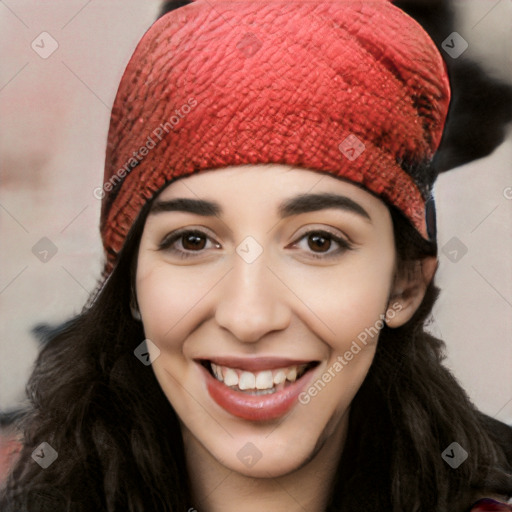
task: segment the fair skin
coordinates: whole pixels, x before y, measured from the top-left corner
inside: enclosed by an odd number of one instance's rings
[[[364,380],[374,356],[378,335],[370,336],[352,357],[347,353],[364,330],[377,326],[386,313],[389,327],[398,327],[409,320],[418,307],[435,270],[436,258],[425,260],[414,277],[397,275],[392,221],[384,202],[354,184],[317,172],[276,164],[239,166],[206,171],[173,182],[159,195],[144,227],[137,261],[136,296],[146,336],[161,352],[152,365],[157,380],[180,418],[195,507],[202,511],[215,512],[274,510],[319,512],[325,509],[337,463],[343,449],[351,401]],[[308,400],[296,401],[270,418],[253,417],[245,408],[233,410],[212,398],[208,382],[227,388],[204,368],[218,358],[237,358],[241,365],[256,360],[275,361],[275,357],[311,363],[296,384]],[[331,194],[342,197],[342,207],[305,208],[280,216],[279,204],[303,194]],[[170,202],[179,198],[215,202],[221,208],[210,216],[183,210]],[[236,389],[230,396],[254,394],[255,390]],[[324,376],[325,389],[308,392]],[[195,232],[176,237],[171,235],[184,228]]]

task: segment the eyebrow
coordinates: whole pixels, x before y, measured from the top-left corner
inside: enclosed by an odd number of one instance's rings
[[[371,223],[371,218],[367,211],[360,205],[352,199],[342,195],[327,193],[322,193],[318,194],[301,194],[286,200],[278,206],[279,217],[284,218],[301,214],[333,208],[349,212],[358,215]],[[190,213],[202,216],[218,216],[222,214],[223,210],[219,203],[212,201],[200,199],[177,198],[169,200],[157,200],[151,209],[150,214],[154,214],[165,212],[177,211]]]
[[[341,195],[329,193],[321,193],[319,194],[302,194],[289,199],[285,201],[279,206],[278,210],[280,217],[285,218],[294,215],[322,210],[331,208],[338,209],[356,214],[371,222],[371,217],[365,209],[351,198]]]

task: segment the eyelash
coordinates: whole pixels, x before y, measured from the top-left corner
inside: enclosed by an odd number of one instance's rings
[[[182,259],[194,257],[193,254],[195,252],[202,252],[200,251],[187,251],[173,248],[174,243],[182,238],[186,235],[196,235],[202,237],[210,238],[207,234],[199,230],[195,230],[183,229],[170,234],[163,239],[158,248],[163,251],[167,251],[177,256]]]
[[[335,242],[341,247],[332,253],[319,253],[311,252],[310,257],[317,259],[326,259],[333,258],[353,248],[352,244],[346,240],[324,229],[314,229],[304,233],[294,242],[290,246],[295,246],[301,241],[314,234]],[[159,250],[170,252],[181,259],[194,258],[193,254],[202,252],[202,249],[198,251],[189,251],[173,248],[174,243],[178,241],[187,235],[195,235],[202,237],[210,238],[205,232],[193,229],[183,229],[170,234],[163,239],[158,248]],[[221,244],[215,243],[218,247]]]

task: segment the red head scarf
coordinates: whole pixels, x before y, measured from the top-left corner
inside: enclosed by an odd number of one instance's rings
[[[424,208],[435,178],[428,166],[440,142],[451,93],[444,63],[432,40],[412,18],[386,0],[199,0],[162,16],[143,36],[124,72],[112,111],[106,159],[104,183],[99,195],[103,197],[101,231],[107,256],[106,272],[110,272],[129,230],[143,205],[171,180],[199,171],[240,164],[281,163],[322,172],[355,182],[400,209],[422,236],[428,238]]]

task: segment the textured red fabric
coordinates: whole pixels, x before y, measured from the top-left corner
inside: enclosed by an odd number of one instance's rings
[[[276,163],[298,166],[354,181],[400,209],[426,239],[425,202],[430,184],[428,179],[403,170],[431,160],[441,138],[450,97],[445,65],[432,40],[416,22],[387,0],[199,0],[162,16],[144,35],[125,70],[113,107],[107,147],[101,225],[109,272],[129,230],[144,203],[174,178],[230,165]],[[342,152],[339,147],[349,136],[364,144],[364,151],[357,157],[357,146]]]

